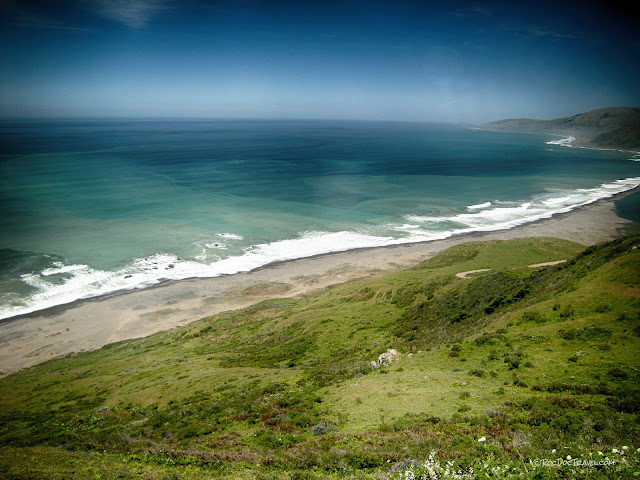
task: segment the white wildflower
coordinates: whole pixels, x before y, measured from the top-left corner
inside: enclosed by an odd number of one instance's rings
[[[551,453],[554,454],[556,453],[556,449],[554,449],[556,448],[552,449]]]
[[[486,442],[487,438],[484,436],[482,436],[482,437],[478,439],[478,442],[482,443]]]
[[[566,458],[566,460],[571,460],[572,459],[571,455],[567,455]]]
[[[619,452],[620,451],[616,448],[613,448],[612,450],[612,454],[613,452],[614,454]]]
[[[628,445],[627,447],[626,445],[621,448],[624,450],[628,450]]]

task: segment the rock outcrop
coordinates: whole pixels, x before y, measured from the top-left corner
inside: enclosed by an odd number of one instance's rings
[[[372,370],[382,367],[389,366],[394,362],[399,360],[400,354],[396,349],[390,349],[383,353],[379,356],[377,361],[372,361],[371,364]]]

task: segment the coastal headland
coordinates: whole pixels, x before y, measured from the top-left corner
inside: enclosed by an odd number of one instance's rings
[[[592,148],[631,150],[640,148],[640,108],[628,107],[612,107],[593,110],[569,117],[564,117],[551,120],[543,120],[524,118],[499,120],[483,125],[483,128],[493,130],[532,133],[541,133],[561,135],[574,139],[571,145]]]

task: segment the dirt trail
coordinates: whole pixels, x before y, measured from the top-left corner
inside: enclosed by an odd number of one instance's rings
[[[464,279],[468,278],[467,276],[474,273],[485,272],[491,270],[489,269],[477,269],[479,270],[474,270],[457,273],[456,275],[458,278],[462,278]]]
[[[528,265],[528,268],[535,268],[547,266],[555,265],[563,263],[567,261],[565,258],[564,260],[562,260],[547,262],[536,264]]]
[[[565,258],[564,260],[560,260],[541,263],[528,265],[527,268],[535,268],[555,265],[563,263],[567,261]],[[489,271],[492,269],[480,269],[476,270],[472,270],[458,273],[455,275],[459,278],[468,279],[468,275],[483,272]]]

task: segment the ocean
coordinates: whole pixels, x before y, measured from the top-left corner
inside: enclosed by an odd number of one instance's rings
[[[0,125],[0,319],[121,290],[143,288],[165,280],[215,276],[248,271],[274,262],[351,249],[442,239],[455,234],[511,228],[581,206],[640,185],[640,160],[631,153],[571,148],[560,137],[488,131],[448,125],[388,122],[229,120],[97,120],[3,121]],[[637,216],[638,197],[623,208]]]

